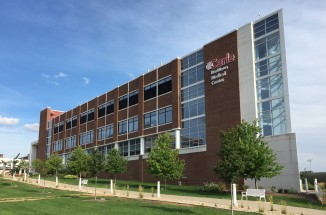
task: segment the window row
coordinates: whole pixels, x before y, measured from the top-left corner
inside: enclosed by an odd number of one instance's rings
[[[183,58],[181,61],[181,70],[184,70],[190,67],[198,64],[202,62],[203,62],[203,49],[200,50],[188,56]]]
[[[157,139],[158,135],[154,135],[152,136],[148,136],[144,138],[144,152],[146,153],[150,153],[152,148],[153,148],[155,144],[155,140]],[[174,149],[175,149],[175,132],[171,132],[169,133],[172,140],[171,144],[171,148]]]
[[[113,124],[109,124],[109,125],[102,127],[98,128],[98,135],[97,137],[98,141],[104,140],[104,139],[108,138],[113,137],[114,132],[114,128]]]
[[[77,115],[74,116],[66,120],[66,130],[77,126]]]
[[[164,78],[159,80],[159,81],[152,83],[144,87],[144,101],[148,100],[157,96],[158,95],[162,95],[168,92],[172,91],[172,76],[168,76]]]
[[[205,114],[205,98],[203,97],[198,99],[197,99],[187,102],[183,103],[181,106],[182,115],[182,119],[185,119],[197,116],[204,114]]]
[[[66,138],[65,147],[67,149],[73,148],[76,147],[76,135],[69,137]]]
[[[279,28],[279,25],[278,14],[276,14],[272,16],[255,24],[254,27],[254,38],[257,38],[263,35]]]
[[[80,124],[83,124],[89,121],[95,120],[94,119],[94,109],[89,109],[91,110],[86,111],[82,113],[81,112],[80,119]]]
[[[257,96],[258,100],[261,100],[269,98],[274,97],[280,96],[284,94],[283,91],[283,81],[282,74],[277,74],[279,75],[276,75],[261,79],[257,81]]]
[[[137,89],[136,91],[131,92],[128,94],[124,95],[120,97],[119,98],[119,110],[121,110],[128,107],[128,106],[132,106],[136,104],[138,104],[138,97],[139,93]]]
[[[191,85],[197,82],[205,80],[204,79],[204,66],[205,65],[201,64],[197,66],[182,72],[181,75],[181,87],[185,87],[189,85]]]
[[[95,131],[91,130],[80,134],[80,145],[84,145],[86,144],[93,143],[94,136],[94,132]]]
[[[109,152],[115,148],[115,144],[111,144],[107,145],[98,147],[99,152],[103,155],[106,156]]]
[[[55,141],[53,145],[53,151],[56,152],[61,151],[63,147],[63,141],[61,140],[57,140],[59,141]]]
[[[140,155],[140,139],[136,139],[134,140],[126,141],[118,143],[119,151],[120,151],[120,155],[128,157],[128,156],[139,155]]]
[[[60,122],[56,124],[55,123],[54,130],[54,134],[62,132],[64,127],[62,126],[64,126],[64,122]]]
[[[101,105],[99,105],[98,110],[98,118],[99,118],[106,115],[110,114],[114,112],[114,100],[110,100],[112,101],[109,101]]]
[[[138,131],[138,116],[134,116],[136,117],[129,118],[128,120],[123,120],[118,123],[118,134],[120,135],[128,133],[130,133]]]
[[[144,114],[144,128],[148,128],[156,126],[157,124],[160,125],[172,122],[172,106],[167,107],[163,108],[162,108],[157,111],[154,111]]]

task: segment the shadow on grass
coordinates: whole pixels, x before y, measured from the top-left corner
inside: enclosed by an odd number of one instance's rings
[[[192,210],[184,208],[169,208],[162,206],[154,206],[146,205],[141,207],[144,208],[155,210],[158,212],[156,213],[165,213],[169,214],[167,213],[180,214],[194,214],[194,212]]]

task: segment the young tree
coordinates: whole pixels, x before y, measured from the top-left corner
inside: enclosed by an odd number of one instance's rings
[[[49,158],[46,161],[46,165],[48,169],[48,170],[51,174],[55,174],[56,178],[58,174],[58,171],[62,170],[60,169],[63,169],[63,160],[56,152],[55,154],[51,154]]]
[[[97,197],[96,193],[97,185],[97,178],[99,173],[104,170],[105,164],[105,158],[100,151],[96,148],[92,150],[92,153],[88,156],[90,156],[89,163],[89,172],[91,176],[91,177],[95,177],[95,201]]]
[[[56,180],[56,186],[58,186],[58,170],[59,172],[62,168],[63,170],[63,160],[56,152],[55,154],[51,154],[49,158],[46,161],[46,165],[48,170],[51,174],[55,174]]]
[[[176,179],[180,179],[183,174],[185,164],[184,160],[177,159],[179,151],[176,149],[172,149],[171,146],[172,139],[168,133],[164,133],[166,134],[159,135],[155,142],[154,146],[149,154],[148,158],[146,162],[148,166],[146,172],[158,178],[164,179],[165,187],[166,190],[166,180]]]
[[[42,176],[43,176],[43,195],[45,192],[45,178],[48,171],[47,168],[45,161],[38,159],[37,159],[32,162],[32,166],[35,170],[37,172]]]
[[[263,177],[268,177],[270,178],[280,174],[283,167],[276,162],[276,156],[272,149],[269,148],[261,135],[261,130],[257,125],[256,120],[252,125],[242,120],[242,123],[232,128],[227,132],[222,132],[220,140],[221,146],[220,152],[218,153],[219,157],[219,163],[215,170],[220,177],[225,181],[234,183],[241,178],[247,179],[249,178],[255,180],[255,185],[257,188],[257,180],[259,180]]]
[[[68,162],[67,164],[68,170],[75,174],[78,174],[79,176],[79,189],[81,189],[81,176],[83,172],[87,172],[88,170],[89,165],[88,164],[89,160],[89,156],[82,147],[78,146],[71,154],[71,157]]]
[[[110,173],[114,174],[115,182],[114,182],[116,185],[116,176],[117,174],[125,172],[127,168],[127,162],[128,162],[124,157],[120,155],[119,151],[116,149],[112,149],[107,155],[107,157],[105,167],[105,171]]]

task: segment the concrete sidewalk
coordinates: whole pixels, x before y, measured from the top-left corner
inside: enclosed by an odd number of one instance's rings
[[[151,201],[156,201],[177,204],[191,205],[225,209],[231,210],[231,200],[223,199],[210,198],[200,197],[182,196],[161,194],[159,199],[155,193],[153,198],[151,193],[143,193],[143,199]],[[235,211],[256,212],[258,213],[260,208],[265,210],[262,214],[273,215],[281,215],[282,206],[277,204],[273,204],[274,211],[270,211],[271,207],[270,202],[249,201],[245,200],[238,200],[238,206],[234,208]],[[126,190],[117,190],[114,196],[111,192],[110,194],[110,189],[101,188],[97,188],[97,196],[115,197],[135,199],[139,199],[139,193],[134,191],[129,191],[128,195]],[[286,206],[287,214],[300,215],[326,215],[326,211],[303,208],[298,207]],[[46,187],[51,188],[63,190],[75,191],[79,192],[78,185],[74,185],[59,183],[59,186],[57,188],[55,182],[46,180],[45,185]],[[81,192],[87,193],[94,196],[95,191],[95,187],[82,186]],[[37,184],[37,179],[28,178],[28,182],[23,183],[29,183],[34,185],[43,186],[43,181],[42,179],[40,185]]]

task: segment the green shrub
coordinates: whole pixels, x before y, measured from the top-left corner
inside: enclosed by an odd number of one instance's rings
[[[278,191],[278,193],[283,193],[283,189],[281,188],[279,188]]]
[[[224,183],[207,182],[205,182],[201,188],[201,191],[206,192],[220,192],[225,191],[225,187],[226,188]]]
[[[275,193],[276,191],[276,187],[275,186],[271,186],[271,191]]]
[[[79,178],[75,175],[65,175],[64,178],[67,179],[77,179]]]

